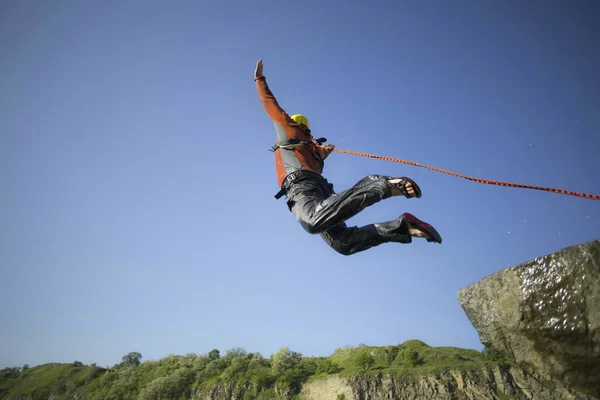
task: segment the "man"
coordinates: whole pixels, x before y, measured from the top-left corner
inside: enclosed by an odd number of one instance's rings
[[[349,189],[340,193],[335,193],[332,185],[322,175],[324,161],[334,149],[333,145],[322,146],[323,139],[316,139],[312,136],[309,123],[306,117],[300,114],[288,115],[280,106],[267,84],[263,71],[263,63],[260,59],[255,67],[254,79],[259,97],[268,115],[274,122],[278,140],[273,148],[275,155],[275,166],[278,183],[281,190],[275,197],[286,195],[288,207],[305,230],[311,234],[318,234],[337,252],[344,255],[351,255],[388,242],[403,243],[411,243],[413,237],[423,238],[430,242],[442,243],[442,239],[438,232],[429,224],[408,213],[403,214],[393,221],[372,224],[361,227],[348,227],[344,222],[370,205],[393,196],[404,196],[408,199],[421,196],[421,190],[415,182],[407,177],[394,178],[381,175],[370,175],[362,179]]]

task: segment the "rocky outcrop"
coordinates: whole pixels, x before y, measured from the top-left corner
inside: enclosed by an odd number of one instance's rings
[[[530,400],[589,400],[593,397],[580,394],[562,385],[552,381],[551,377],[540,374],[532,375],[519,368],[497,368],[466,371],[452,370],[436,374],[392,376],[388,375],[371,376],[360,374],[345,378],[331,377],[325,380],[305,384],[301,394],[302,398],[312,400],[386,400],[390,399],[401,400]]]
[[[208,387],[201,387],[194,390],[190,399],[205,400],[243,400],[245,391],[252,392],[251,385],[239,385],[233,382],[219,382],[218,384]]]
[[[501,351],[508,357],[519,363],[528,363],[562,383],[576,388],[600,399],[600,239],[568,248],[498,272],[460,290],[458,296],[461,305],[480,336],[480,341],[487,347]]]

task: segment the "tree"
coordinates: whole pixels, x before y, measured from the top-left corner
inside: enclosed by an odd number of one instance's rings
[[[268,367],[269,365],[267,360],[259,353],[251,353],[250,361],[248,367],[251,369],[262,367]]]
[[[20,372],[20,368],[18,367],[7,367],[1,370],[0,371],[0,382],[4,379],[9,379],[16,378],[19,376]]]
[[[122,365],[127,367],[132,366],[139,366],[141,362],[142,356],[139,352],[131,352],[126,355],[122,357]]]
[[[392,365],[398,354],[399,350],[400,349],[396,346],[388,346],[386,349],[386,358],[389,365]]]
[[[193,365],[194,370],[199,371],[203,370],[210,362],[211,360],[207,357],[209,356],[200,356],[195,359]]]
[[[413,367],[418,363],[419,359],[419,354],[417,351],[411,350],[407,348],[406,350],[405,348],[403,355],[405,360],[409,365]]]
[[[191,394],[191,384],[193,380],[193,374],[188,368],[182,368],[177,370],[173,373],[167,376],[158,377],[153,380],[142,389],[138,397],[139,400],[165,400],[169,399],[176,400],[184,398],[189,398]]]
[[[335,372],[338,368],[338,364],[328,358],[324,358],[320,359],[317,359],[316,363],[317,367],[316,372],[318,374],[325,373],[330,374]]]
[[[366,371],[375,364],[375,358],[368,349],[369,348],[363,348],[359,351],[358,351],[356,356],[355,357],[355,363],[364,371]]]
[[[271,364],[274,371],[278,372],[282,372],[290,369],[296,366],[302,358],[302,354],[292,351],[289,348],[285,347],[281,348],[273,355]]]
[[[211,361],[215,360],[220,358],[220,353],[218,349],[212,349],[208,354],[208,359]]]
[[[219,358],[209,362],[207,366],[206,366],[204,370],[204,374],[208,377],[211,377],[219,375],[228,367],[227,359]]]

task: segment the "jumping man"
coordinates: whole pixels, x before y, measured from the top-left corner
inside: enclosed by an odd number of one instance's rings
[[[358,227],[348,227],[345,221],[375,203],[393,196],[403,196],[407,198],[420,198],[422,194],[418,185],[408,177],[395,178],[382,175],[370,175],[363,178],[350,188],[340,193],[335,193],[332,185],[322,175],[325,160],[335,147],[331,145],[323,145],[324,138],[316,139],[312,136],[309,122],[303,114],[288,115],[280,106],[267,84],[263,71],[263,63],[260,59],[255,68],[254,79],[259,97],[268,115],[274,122],[277,138],[273,149],[275,156],[275,167],[278,184],[281,190],[275,197],[286,196],[288,207],[302,227],[310,234],[320,234],[327,244],[339,253],[345,255],[351,255],[388,242],[401,243],[411,243],[413,237],[422,238],[430,242],[442,243],[442,239],[438,232],[429,224],[408,213],[403,214],[395,220]]]

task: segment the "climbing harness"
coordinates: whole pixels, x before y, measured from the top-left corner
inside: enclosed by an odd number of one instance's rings
[[[293,149],[293,147],[304,145],[308,145],[312,147],[314,152],[316,150],[315,145],[324,143],[328,140],[325,137],[317,139],[311,138],[312,140],[304,141],[297,139],[289,139],[279,142],[271,147],[271,151],[273,152],[279,148],[287,149],[288,150]]]
[[[498,181],[488,180],[467,176],[450,171],[431,166],[423,165],[415,162],[367,153],[335,148],[333,151],[343,153],[371,158],[381,159],[381,160],[405,164],[425,168],[439,172],[462,178],[484,184],[523,188],[539,190],[562,194],[570,195],[595,200],[600,200],[600,195],[589,194],[559,189],[523,184],[513,183]]]
[[[324,143],[328,140],[324,137],[317,139],[312,137],[308,140],[304,141],[297,139],[289,139],[278,142],[269,149],[274,152],[278,149],[292,150],[297,146],[307,145],[311,148],[314,155],[321,164],[323,161],[318,155],[316,146]],[[281,190],[275,194],[274,198],[278,199],[285,195],[290,185],[303,176],[307,175],[308,171],[298,170],[288,175],[284,181]]]
[[[275,199],[280,199],[283,195],[287,195],[287,191],[292,184],[297,181],[301,178],[314,177],[319,177],[322,175],[309,171],[300,169],[291,173],[287,175],[282,184],[281,190],[274,195]],[[331,184],[328,185],[332,186]]]

